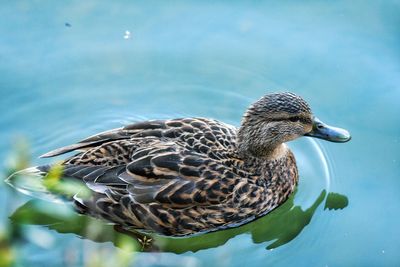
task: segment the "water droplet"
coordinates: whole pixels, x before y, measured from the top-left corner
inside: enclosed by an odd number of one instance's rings
[[[126,30],[124,35],[124,39],[130,39],[131,35],[130,31]]]

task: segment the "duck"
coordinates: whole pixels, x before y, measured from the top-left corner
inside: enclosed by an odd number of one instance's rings
[[[266,94],[249,106],[243,115],[240,128],[212,119],[197,117],[141,121],[94,135],[74,144],[53,150],[41,156],[43,158],[55,157],[69,152],[76,152],[61,162],[63,180],[74,180],[84,185],[91,193],[89,197],[83,198],[79,196],[79,192],[70,198],[72,205],[77,212],[104,220],[124,228],[176,237],[192,235],[240,226],[267,214],[285,202],[295,189],[299,178],[295,157],[286,143],[295,139],[305,136],[318,138],[334,142],[343,143],[351,139],[349,132],[343,129],[327,125],[314,116],[308,103],[302,97],[290,92]],[[55,164],[34,167],[36,172],[42,177],[48,176]]]

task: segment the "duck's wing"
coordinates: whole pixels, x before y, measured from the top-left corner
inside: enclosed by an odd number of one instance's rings
[[[200,207],[206,210],[210,207],[216,208],[233,197],[238,178],[236,174],[221,162],[207,157],[206,155],[194,152],[172,142],[163,142],[155,139],[152,144],[147,143],[139,148],[133,153],[130,163],[122,166],[65,165],[63,175],[75,178],[83,182],[93,193],[90,198],[83,198],[78,195],[74,196],[74,204],[80,212],[94,216],[101,217],[116,223],[146,229],[151,229],[164,234],[172,234],[172,230],[179,220],[181,226],[186,221],[188,230],[193,229],[195,222],[207,215],[207,222],[212,221],[213,217],[200,211]],[[221,223],[219,218],[214,218],[215,223]],[[41,168],[41,171],[48,172],[48,169]],[[203,226],[198,226],[200,230]]]
[[[225,188],[227,194],[230,183],[227,179],[222,179],[223,176],[229,176],[233,178],[233,173],[228,167],[223,165],[220,161],[208,158],[207,155],[191,151],[171,143],[163,144],[164,145],[157,144],[149,150],[149,148],[139,149],[133,156],[132,162],[126,166],[126,172],[119,175],[119,179],[125,181],[128,185],[127,190],[130,196],[135,202],[142,203],[159,203],[166,204],[172,207],[181,207],[193,205],[207,205],[220,203],[224,197],[221,193],[221,189]],[[136,158],[135,154],[141,156]]]
[[[70,145],[53,150],[44,154],[39,157],[44,158],[52,157],[67,153],[76,150],[85,150],[92,147],[100,145],[106,142],[115,141],[117,140],[128,139],[134,134],[140,132],[150,132],[156,130],[165,129],[167,128],[166,121],[162,120],[152,120],[148,121],[140,122],[128,125],[124,127],[114,129],[102,132],[82,140],[75,144]]]
[[[235,130],[233,126],[227,125],[214,120],[199,118],[181,118],[183,119],[159,120],[152,120],[135,123],[119,128],[103,132],[89,137],[75,144],[70,145],[53,150],[40,156],[42,158],[53,157],[76,150],[86,150],[108,142],[126,139],[148,137],[180,139],[186,140],[190,146],[197,140],[199,144],[210,143],[217,146],[228,147],[232,146],[235,138]]]
[[[227,194],[232,191],[234,184],[233,178],[235,174],[220,160],[210,159],[205,155],[188,150],[172,142],[163,142],[157,139],[150,143],[148,139],[145,146],[139,146],[132,155],[130,163],[118,166],[65,165],[64,176],[73,177],[84,181],[89,188],[98,193],[104,194],[103,198],[120,198],[124,194],[133,202],[143,204],[157,203],[167,205],[171,207],[183,207],[193,205],[207,205],[220,203],[226,196],[223,192]]]

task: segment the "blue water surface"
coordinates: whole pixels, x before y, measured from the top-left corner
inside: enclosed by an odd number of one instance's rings
[[[348,206],[343,209],[330,211],[318,206],[311,220],[294,239],[274,249],[265,249],[271,242],[257,242],[251,234],[237,235],[221,245],[193,252],[135,253],[132,265],[137,266],[400,266],[400,158],[400,1],[365,1],[67,1],[6,1],[0,5],[0,157],[4,164],[4,176],[16,143],[22,139],[29,143],[32,166],[52,162],[37,156],[57,147],[73,143],[90,135],[131,122],[145,119],[191,116],[211,117],[238,126],[242,115],[248,105],[266,93],[278,91],[292,91],[307,99],[317,117],[328,123],[348,129],[353,137],[349,143],[339,144],[302,139],[289,144],[298,158],[301,179],[294,201],[304,209],[310,207],[322,190],[340,193],[348,198]],[[59,233],[42,226],[25,226],[22,231],[30,234],[15,247],[19,266],[96,266],[96,258],[119,251],[111,242],[99,243],[67,233]],[[0,182],[0,234],[6,232],[10,224],[9,216],[29,199]],[[100,266],[111,266],[108,261]]]

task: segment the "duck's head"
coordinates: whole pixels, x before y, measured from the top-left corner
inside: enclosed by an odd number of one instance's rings
[[[239,153],[244,156],[249,155],[257,157],[267,157],[273,154],[276,149],[279,148],[282,143],[290,141],[302,136],[307,136],[314,137],[334,142],[345,142],[349,141],[351,137],[348,131],[325,124],[315,117],[306,101],[300,97],[292,93],[287,92],[285,93],[276,93],[266,95],[250,106],[243,117],[241,126],[238,132],[238,145]]]

